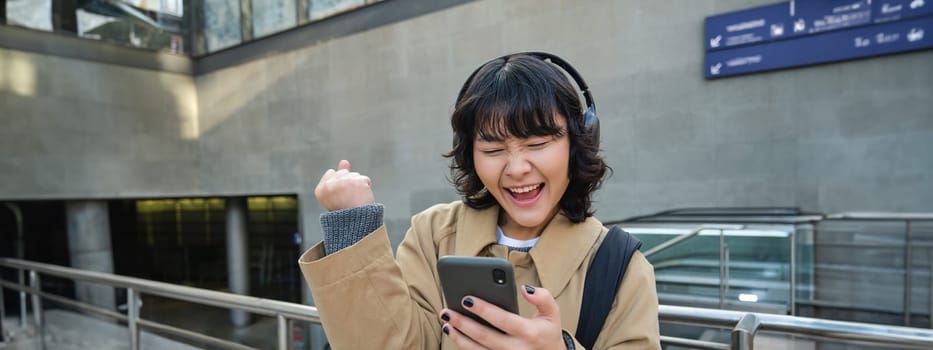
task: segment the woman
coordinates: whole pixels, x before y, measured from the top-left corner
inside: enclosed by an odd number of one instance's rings
[[[487,62],[474,72],[461,89],[451,120],[454,134],[454,148],[444,156],[452,158],[451,170],[461,201],[436,205],[412,217],[411,226],[394,259],[382,219],[382,206],[375,202],[369,177],[353,172],[345,159],[323,175],[314,193],[328,212],[321,216],[325,240],[302,255],[299,263],[311,290],[332,347],[342,349],[583,349],[571,335],[576,331],[584,283],[589,264],[608,230],[592,216],[591,195],[600,185],[608,168],[598,152],[598,133],[572,84],[554,62],[559,63],[586,90],[576,72],[557,57],[539,53],[507,55]],[[504,332],[499,333],[445,307],[436,269],[437,258],[447,255],[492,256],[506,259],[513,264],[519,297],[519,315],[511,314],[474,297],[464,298],[462,305]],[[659,349],[657,306],[653,269],[641,253],[634,253],[612,307],[593,347],[597,349]],[[595,108],[585,91],[590,113]]]

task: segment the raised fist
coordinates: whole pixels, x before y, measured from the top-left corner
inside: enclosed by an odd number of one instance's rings
[[[337,170],[329,169],[324,173],[314,191],[316,197],[321,204],[329,211],[333,211],[361,206],[375,203],[371,179],[367,176],[362,175],[356,172],[351,172],[351,164],[346,160],[341,160],[338,165]]]

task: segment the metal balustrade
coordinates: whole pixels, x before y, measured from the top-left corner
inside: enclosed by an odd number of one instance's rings
[[[177,285],[16,259],[1,258],[0,267],[24,271],[29,277],[29,285],[12,281],[0,280],[0,287],[17,291],[32,298],[35,325],[42,334],[42,300],[47,299],[77,310],[88,312],[126,322],[130,349],[140,349],[140,330],[145,329],[224,349],[251,349],[237,343],[142,319],[136,301],[142,293],[229,309],[244,310],[253,313],[277,317],[278,324],[278,349],[288,349],[289,330],[288,323],[291,319],[320,324],[319,316],[315,307]],[[756,334],[763,331],[875,345],[913,349],[929,349],[933,343],[933,330],[826,320],[780,315],[662,305],[659,310],[659,319],[663,322],[718,328],[732,329],[732,341],[727,344],[665,336],[661,336],[662,343],[701,349],[753,349]],[[127,314],[121,313],[42,291],[40,278],[43,274],[72,280],[92,282],[126,290],[128,303]]]
[[[278,349],[288,350],[289,321],[296,320],[314,323],[321,323],[316,308],[304,305],[221,292],[110,274],[76,269],[48,264],[8,258],[1,258],[0,267],[24,271],[29,275],[29,285],[5,280],[0,281],[0,287],[17,291],[22,295],[31,295],[35,326],[41,335],[43,331],[42,304],[43,299],[51,300],[73,309],[91,313],[117,320],[126,323],[130,348],[135,350],[140,348],[140,331],[144,329],[177,337],[218,348],[229,349],[252,349],[237,343],[144,319],[140,317],[138,300],[142,294],[152,295],[233,310],[243,310],[248,312],[277,318],[278,325]],[[41,275],[55,276],[76,281],[90,282],[127,290],[127,313],[123,314],[104,308],[46,292],[41,289]]]
[[[720,237],[718,244],[719,258],[705,258],[711,264],[719,263],[719,290],[720,308],[729,308],[728,295],[730,288],[730,269],[736,268],[729,261],[731,255],[735,254],[737,249],[731,249],[722,238],[724,231],[754,231],[754,226],[771,225],[777,227],[790,225],[787,235],[789,254],[786,263],[790,271],[789,281],[772,282],[786,284],[787,288],[779,288],[778,292],[786,290],[788,294],[787,305],[788,313],[795,316],[799,306],[840,308],[857,307],[888,313],[903,313],[902,325],[910,327],[912,316],[926,313],[916,309],[926,302],[913,292],[924,293],[924,286],[915,283],[918,276],[923,280],[925,275],[930,284],[925,292],[929,299],[929,310],[926,315],[933,318],[933,242],[929,235],[920,237],[919,233],[924,232],[922,224],[933,224],[933,213],[850,212],[826,215],[801,212],[787,208],[734,208],[730,209],[693,209],[675,210],[623,220],[606,222],[636,229],[651,227],[656,231],[668,226],[674,237],[653,246],[644,252],[647,258],[697,239],[701,232],[706,230],[718,232]],[[893,307],[888,303],[860,305],[852,301],[822,300],[813,295],[815,286],[809,286],[806,280],[801,286],[798,282],[799,268],[809,266],[798,264],[798,244],[803,244],[810,248],[843,248],[851,250],[851,254],[862,254],[866,252],[890,251],[902,249],[903,266],[879,266],[875,268],[819,264],[812,262],[811,279],[820,271],[835,271],[845,274],[840,278],[854,278],[869,270],[887,276],[903,276],[902,291],[902,307]],[[867,222],[886,223],[888,229],[895,228],[893,232],[883,231],[876,232],[859,228],[847,231],[829,230],[825,226],[841,223],[858,225]],[[859,240],[854,242],[831,238],[840,233],[845,234],[876,237],[884,237],[884,241]],[[805,226],[812,234],[813,243],[804,243],[795,231]],[[653,259],[655,266],[672,267],[663,260]],[[830,241],[816,243],[817,237],[830,237]],[[927,253],[930,258],[929,266],[916,264],[925,264],[923,258]],[[694,306],[709,305],[704,299],[701,303],[687,303]],[[716,248],[717,243],[706,241],[705,246]],[[714,279],[714,273],[705,275],[707,280]],[[671,282],[677,276],[671,276],[665,280]],[[701,286],[714,287],[708,281]],[[687,258],[682,256],[674,260],[683,260]],[[804,296],[798,297],[799,292],[804,292]],[[690,299],[689,295],[679,299]],[[929,326],[933,328],[932,318]],[[898,232],[898,225],[903,228]]]

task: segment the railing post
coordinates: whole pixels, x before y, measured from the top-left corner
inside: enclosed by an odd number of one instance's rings
[[[911,221],[906,219],[905,247],[904,258],[905,273],[904,280],[904,298],[903,302],[904,312],[904,326],[910,326],[911,305],[912,291],[912,251],[911,247],[912,243],[911,230]]]
[[[25,276],[23,269],[18,269],[18,277],[20,290],[19,294],[20,308],[20,328],[26,328],[27,311],[26,292],[21,289],[26,287]]]
[[[24,259],[24,236],[22,212],[18,205],[11,203],[5,203],[6,207],[13,212],[16,222],[17,233],[16,244],[16,258],[20,259]],[[26,328],[26,292],[20,291],[20,328]],[[23,269],[18,269],[18,275],[19,287],[24,288],[25,286],[25,278]]]
[[[754,350],[754,338],[761,324],[761,323],[757,316],[750,313],[743,316],[742,318],[733,330],[731,336],[732,339],[731,350]]]
[[[719,233],[719,263],[720,267],[719,276],[720,280],[719,293],[719,309],[724,309],[725,303],[725,294],[727,274],[727,269],[726,265],[727,263],[726,250],[724,238],[724,230],[720,228]]]
[[[929,327],[933,330],[933,248],[931,248],[929,258],[930,262],[929,281],[929,287],[928,291],[929,297]]]
[[[288,322],[284,315],[280,314],[277,314],[278,326],[278,350],[288,350]]]
[[[796,244],[796,224],[794,230],[790,232],[790,260],[789,264],[790,274],[790,285],[789,287],[790,291],[789,295],[790,311],[790,315],[795,316],[796,314]]]
[[[6,319],[5,314],[5,305],[4,290],[2,286],[0,286],[0,344],[5,343],[5,333],[3,325],[3,321]]]
[[[724,275],[723,287],[721,292],[722,296],[723,304],[725,307],[725,301],[729,294],[730,288],[730,250],[727,244],[723,247],[724,255],[724,260],[725,262],[723,267]]]
[[[139,350],[140,347],[138,322],[139,316],[139,312],[137,302],[137,298],[139,293],[132,288],[127,288],[127,322],[130,339],[130,349],[135,350]]]
[[[41,297],[41,283],[40,278],[37,272],[33,270],[34,271],[29,271],[30,286],[33,290],[32,300],[34,316],[38,334],[40,338],[40,349],[45,349],[45,342],[43,322],[43,313]]]

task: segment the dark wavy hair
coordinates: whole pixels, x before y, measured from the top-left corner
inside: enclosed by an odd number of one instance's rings
[[[572,222],[580,222],[593,215],[591,195],[600,187],[605,176],[611,171],[600,154],[598,128],[585,128],[583,121],[584,108],[576,89],[560,69],[552,64],[534,56],[519,54],[504,57],[485,63],[465,85],[451,118],[453,133],[453,148],[443,156],[451,158],[451,180],[467,206],[480,210],[497,204],[495,198],[487,191],[475,171],[473,155],[473,145],[476,138],[499,140],[510,136],[522,138],[537,136],[561,136],[566,133],[570,141],[569,173],[570,183],[557,205]],[[566,130],[560,127],[555,116],[566,118]]]

